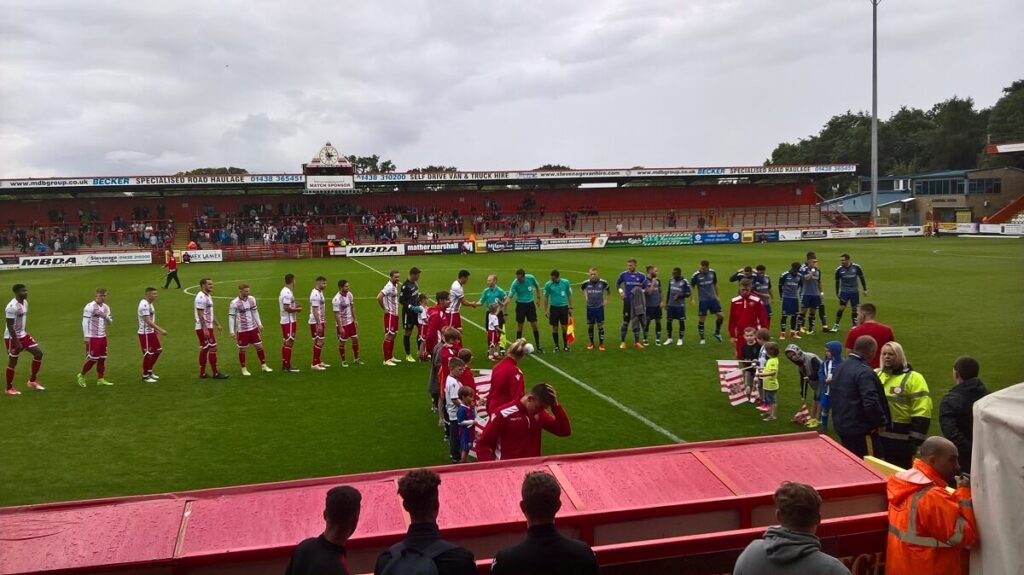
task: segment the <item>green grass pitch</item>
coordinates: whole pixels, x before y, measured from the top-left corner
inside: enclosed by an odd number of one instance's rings
[[[157,371],[163,378],[156,384],[142,383],[134,313],[146,285],[162,286],[163,272],[156,265],[2,273],[4,291],[16,282],[29,285],[31,308],[28,327],[46,353],[40,379],[48,389],[41,393],[26,388],[29,357],[23,355],[16,380],[22,396],[0,396],[0,485],[0,505],[102,497],[283,480],[446,463],[446,449],[426,394],[427,367],[419,363],[390,368],[381,367],[381,313],[373,299],[386,280],[375,270],[422,268],[421,288],[430,293],[448,287],[461,267],[472,271],[466,294],[480,293],[487,273],[497,273],[505,289],[520,265],[543,281],[553,267],[576,284],[594,264],[612,284],[629,256],[659,267],[663,278],[678,264],[688,278],[705,257],[719,271],[723,299],[735,294],[726,277],[742,265],[765,263],[774,281],[789,263],[815,249],[825,273],[825,292],[832,294],[831,273],[843,251],[863,266],[880,320],[893,326],[914,367],[927,377],[935,406],[951,384],[951,366],[957,355],[970,354],[981,360],[982,378],[992,390],[1023,381],[1024,243],[1015,239],[902,239],[542,252],[393,258],[332,259],[184,265],[180,273],[187,287],[206,275],[216,280],[217,316],[226,323],[227,304],[241,280],[250,283],[262,309],[270,366],[280,368],[276,299],[285,272],[298,276],[296,294],[306,309],[313,277],[329,276],[329,298],[337,279],[348,278],[358,299],[361,347],[367,365],[340,369],[332,339],[325,351],[326,373],[308,370],[311,343],[301,325],[294,360],[303,372],[239,375],[235,346],[223,333],[219,362],[229,381],[198,380],[191,296],[163,289],[156,302],[158,323],[169,330]],[[584,351],[585,321],[580,313],[579,340],[572,353],[541,356],[564,373],[528,358],[523,365],[528,384],[548,381],[556,387],[575,428],[570,439],[546,438],[546,454],[665,444],[671,439],[566,377],[566,373],[686,441],[804,431],[787,420],[799,405],[795,367],[783,362],[779,422],[763,423],[751,406],[731,407],[717,385],[715,360],[733,356],[729,344],[696,345],[696,311],[691,305],[684,347],[618,350],[617,301],[608,314],[609,351]],[[83,360],[79,313],[99,286],[107,287],[114,317],[107,377],[116,384],[108,388],[78,387],[74,380]],[[467,324],[466,345],[478,353],[473,367],[487,367],[484,332]],[[850,314],[848,309],[840,334],[807,336],[799,344],[819,354],[827,340],[846,337]],[[463,317],[482,323],[483,309],[466,309]],[[825,300],[830,322],[837,307],[831,294]],[[542,344],[550,348],[549,328],[541,324]]]

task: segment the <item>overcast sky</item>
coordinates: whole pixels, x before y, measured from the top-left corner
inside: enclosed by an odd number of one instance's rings
[[[0,177],[24,177],[163,174],[204,166],[240,166],[252,172],[295,172],[329,139],[345,154],[381,154],[403,170],[430,164],[454,165],[462,169],[530,169],[548,162],[580,168],[743,165],[762,163],[777,143],[815,134],[832,114],[870,108],[871,3],[867,0],[574,0],[388,0],[377,2],[190,0],[154,1],[0,0]],[[973,97],[978,107],[990,107],[1008,84],[1024,76],[1024,3],[1020,0],[884,0],[880,6],[880,115],[885,117],[902,104],[924,108],[953,95]]]

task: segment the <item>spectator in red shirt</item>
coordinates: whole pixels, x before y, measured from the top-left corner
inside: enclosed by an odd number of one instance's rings
[[[768,316],[762,299],[758,295],[753,294],[752,281],[744,278],[740,283],[740,295],[732,298],[729,316],[729,332],[731,341],[736,347],[736,359],[743,359],[742,351],[745,341],[743,335],[746,328],[753,328],[755,332],[761,328],[769,328]]]
[[[490,414],[489,421],[476,443],[479,460],[506,460],[541,456],[542,433],[545,430],[559,437],[568,437],[571,433],[571,424],[565,411],[559,403],[554,388],[548,384],[538,384],[518,400],[507,404]]]
[[[167,289],[172,279],[176,284],[178,290],[182,287],[178,277],[177,266],[177,260],[172,250],[168,249],[165,255],[166,260],[164,266],[167,270],[166,279],[164,289]]]
[[[878,350],[888,342],[895,341],[894,332],[890,327],[875,320],[876,308],[871,302],[858,305],[857,312],[858,325],[851,329],[845,341],[845,347],[848,353],[853,351],[856,340],[861,336],[870,336],[876,341]],[[871,369],[878,369],[880,365],[880,354],[876,354],[871,361]]]
[[[525,339],[521,338],[510,344],[506,357],[496,364],[491,374],[491,382],[487,400],[487,413],[492,414],[499,408],[522,397],[525,392],[525,380],[522,372],[518,365],[526,355],[526,347],[527,343]]]

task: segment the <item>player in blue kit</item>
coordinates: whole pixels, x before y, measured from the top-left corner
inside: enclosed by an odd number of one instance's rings
[[[655,335],[654,344],[660,347],[661,343],[662,323],[661,280],[657,277],[658,271],[657,266],[647,266],[646,269],[648,281],[650,282],[649,290],[646,293],[646,321],[643,326],[643,344],[648,346],[648,328],[653,321],[655,327]]]
[[[681,274],[681,268],[675,267],[672,272],[672,277],[667,281],[666,312],[666,318],[667,338],[662,345],[668,345],[672,342],[673,328],[673,321],[678,319],[679,325],[678,338],[676,342],[677,347],[682,345],[685,331],[686,309],[687,299],[692,299],[692,291],[689,283]]]
[[[698,271],[694,273],[690,281],[691,285],[697,292],[698,306],[698,331],[701,345],[705,345],[705,320],[708,313],[715,313],[717,317],[714,337],[719,343],[723,342],[720,332],[724,319],[719,298],[719,291],[717,283],[717,276],[714,270],[709,267],[709,260],[702,260]]]
[[[583,282],[580,286],[585,295],[586,302],[587,325],[589,340],[587,350],[594,349],[595,324],[598,330],[599,344],[598,350],[602,351],[606,349],[604,344],[605,336],[604,324],[605,318],[605,310],[610,292],[610,286],[608,282],[600,278],[596,266],[589,269],[589,279]]]
[[[802,333],[814,335],[815,313],[816,311],[821,321],[823,331],[830,331],[827,323],[823,301],[823,292],[821,288],[821,271],[817,264],[817,260],[814,252],[808,252],[808,257],[805,265],[800,268],[802,283],[801,310],[798,322]],[[805,320],[808,325],[805,329]]]
[[[797,318],[799,314],[799,299],[802,283],[799,262],[793,262],[789,270],[783,273],[780,277],[778,287],[781,303],[780,341],[786,339],[786,326],[788,318],[790,327],[789,332],[791,338],[800,339],[797,329]]]
[[[754,292],[760,297],[767,313],[770,327],[772,312],[772,307],[771,305],[773,300],[771,279],[766,272],[766,265],[760,264],[755,267],[755,273],[752,279]]]
[[[852,326],[856,327],[858,323],[856,311],[859,304],[858,280],[866,296],[868,292],[865,277],[862,269],[857,263],[852,263],[849,254],[844,253],[840,257],[840,264],[835,271],[835,282],[839,305],[836,315],[836,320],[830,331],[837,332],[846,306],[849,302],[852,307]]]
[[[627,262],[627,269],[620,274],[616,282],[616,287],[623,301],[622,324],[620,328],[620,349],[627,349],[626,337],[631,317],[631,299],[634,289],[641,289],[647,292],[651,284],[648,279],[643,273],[636,271],[637,261],[631,258]],[[640,335],[640,325],[635,325],[634,330],[635,347],[643,348]]]

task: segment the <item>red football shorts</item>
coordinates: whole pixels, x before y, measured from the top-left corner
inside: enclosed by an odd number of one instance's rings
[[[162,350],[161,344],[157,335],[154,331],[153,333],[143,334],[138,334],[141,349],[144,354],[149,355]]]
[[[22,349],[28,349],[37,346],[37,343],[30,334],[26,333],[26,335],[18,339],[21,344]],[[13,340],[9,338],[5,338],[5,346],[8,352],[11,357],[17,357],[21,351],[13,351],[12,344]]]
[[[212,347],[215,347],[217,342],[213,328],[203,328],[195,330],[200,345],[200,349]]]
[[[388,313],[385,313],[384,318],[384,328],[385,334],[396,334],[398,329],[399,319],[397,315]]]
[[[488,346],[498,346],[500,341],[500,332],[496,330],[489,330],[487,333]]]
[[[453,327],[461,331],[462,329],[461,312],[457,312],[449,315],[447,326]]]
[[[236,341],[239,348],[244,348],[253,345],[260,344],[262,343],[259,329],[251,329],[253,330],[241,331],[237,333]]]
[[[310,332],[312,338],[317,339],[324,337],[325,329],[325,324],[322,323],[318,324],[309,324]]]
[[[339,341],[344,341],[348,339],[353,338],[357,336],[356,326],[355,322],[350,324],[337,326],[337,333]]]
[[[86,352],[87,358],[91,360],[104,359],[107,357],[107,337],[90,337],[86,346]]]
[[[297,332],[297,322],[292,322],[287,324],[281,324],[282,335],[283,339],[288,340],[294,340]]]

